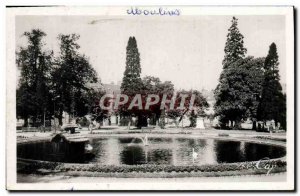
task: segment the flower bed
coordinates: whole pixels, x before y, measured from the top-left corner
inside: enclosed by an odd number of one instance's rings
[[[286,138],[276,138],[269,136],[257,136],[253,138],[264,140],[271,140],[275,141],[286,142]]]
[[[229,137],[229,134],[225,133],[219,133],[218,136],[223,137]]]
[[[219,164],[215,165],[187,166],[157,165],[127,165],[117,166],[109,165],[87,164],[75,164],[61,163],[41,161],[29,160],[21,160],[27,164],[21,169],[17,172],[24,173],[60,173],[66,173],[74,175],[82,175],[89,174],[87,175],[114,176],[116,177],[121,176],[134,177],[138,173],[143,175],[140,176],[151,176],[155,177],[155,175],[147,175],[152,173],[159,174],[156,176],[174,176],[183,176],[187,177],[191,176],[195,176],[195,173],[203,173],[200,175],[211,176],[233,175],[254,174],[261,174],[282,172],[286,171],[286,162],[281,160],[266,160],[258,162],[227,163]]]

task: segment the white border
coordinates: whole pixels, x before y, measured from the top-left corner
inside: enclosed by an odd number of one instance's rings
[[[125,11],[131,7],[76,7],[72,7],[58,7],[20,8],[11,8],[7,9],[6,27],[7,39],[6,51],[7,63],[7,69],[6,74],[7,78],[6,103],[7,127],[6,131],[7,153],[6,161],[7,171],[7,189],[12,190],[69,190],[72,188],[76,190],[292,190],[294,187],[294,45],[293,8],[281,6],[275,7],[205,7],[183,6],[176,6],[172,8],[180,8],[182,15],[276,15],[286,15],[286,59],[287,82],[287,101],[288,105],[287,110],[287,161],[288,167],[287,178],[287,182],[236,182],[232,183],[224,182],[211,183],[207,182],[179,183],[171,183],[166,179],[164,183],[160,182],[155,182],[155,179],[150,179],[148,182],[130,183],[130,179],[126,179],[121,183],[41,183],[21,183],[16,183],[16,137],[15,126],[16,122],[15,113],[16,109],[15,104],[16,75],[15,56],[15,15],[101,15],[112,16],[114,15],[123,16],[127,15]]]

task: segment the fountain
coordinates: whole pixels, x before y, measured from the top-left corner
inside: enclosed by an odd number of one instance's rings
[[[201,129],[205,129],[204,123],[204,119],[202,118],[197,118],[196,124],[196,128]]]
[[[147,133],[144,137],[140,136],[138,136],[134,138],[133,139],[128,145],[131,145],[133,142],[134,141],[137,139],[139,139],[143,142],[144,146],[148,146],[149,145],[148,142],[148,138]]]
[[[198,154],[199,153],[195,152],[194,148],[192,148],[192,152],[193,164],[195,160],[198,156]]]

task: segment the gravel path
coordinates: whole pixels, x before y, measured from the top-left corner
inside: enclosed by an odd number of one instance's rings
[[[122,178],[92,177],[78,177],[58,176],[54,176],[28,175],[18,174],[17,178],[19,183],[49,183],[53,182],[58,183],[112,183],[119,183],[131,181],[132,183],[137,182],[153,182],[153,178],[129,178],[131,179],[126,178]],[[279,174],[261,175],[235,176],[223,177],[213,177],[181,178],[155,178],[155,182],[209,182],[266,182],[281,182],[286,181],[286,173],[277,173]]]

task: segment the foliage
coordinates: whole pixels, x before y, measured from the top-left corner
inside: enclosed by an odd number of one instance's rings
[[[174,90],[174,85],[169,81],[161,82],[159,78],[151,76],[147,76],[142,79],[140,77],[141,72],[140,59],[136,41],[135,37],[130,37],[128,43],[126,50],[126,66],[121,86],[121,90],[122,94],[126,94],[129,98],[127,104],[120,107],[118,112],[122,115],[122,119],[126,119],[124,116],[137,116],[137,127],[147,126],[147,118],[151,118],[153,121],[157,121],[161,115],[161,111],[160,106],[161,102],[150,106],[149,109],[144,109],[146,102],[146,98],[149,94],[153,94],[158,95],[162,97],[164,93],[168,94],[172,94]],[[136,94],[140,94],[142,99],[142,103],[143,109],[135,107],[128,111],[128,106],[133,100]]]
[[[126,66],[123,79],[121,86],[121,92],[128,95],[132,95],[136,93],[141,92],[140,91],[142,87],[142,82],[140,76],[141,72],[140,59],[140,55],[138,51],[137,45],[135,37],[129,37],[129,38],[126,50]]]
[[[174,120],[175,120],[177,125],[181,122],[185,114],[186,115],[190,115],[193,111],[196,119],[199,116],[203,116],[205,115],[205,111],[209,106],[209,105],[206,99],[202,94],[202,93],[197,90],[191,90],[187,91],[185,90],[181,90],[177,92],[176,96],[175,105],[174,109],[168,107],[166,111],[168,117]],[[187,95],[185,99],[180,95]],[[181,107],[182,101],[183,102],[182,109]],[[191,108],[191,101],[193,102]],[[194,95],[194,101],[192,100]]]
[[[45,51],[43,48],[44,44],[42,40],[46,35],[44,32],[38,29],[34,29],[30,32],[25,32],[24,35],[28,40],[28,44],[25,48],[21,47],[17,53],[17,57],[16,61],[21,70],[21,75],[16,95],[17,109],[17,116],[25,120],[25,126],[29,125],[28,124],[28,118],[32,116],[33,124],[38,120],[42,123],[44,122],[43,116],[46,115],[48,119],[52,112],[51,109],[51,95],[49,92],[50,78],[50,74],[52,62],[52,51]]]
[[[147,76],[142,79],[143,85],[143,89],[142,93],[146,98],[146,96],[151,94],[158,95],[159,99],[158,103],[155,104],[150,106],[149,109],[142,111],[152,120],[152,124],[156,124],[157,121],[159,121],[159,126],[164,128],[165,124],[164,117],[165,119],[165,111],[162,110],[161,107],[162,98],[164,94],[167,95],[167,96],[169,100],[172,96],[174,92],[174,85],[169,81],[161,82],[159,78],[151,76]],[[144,98],[144,102],[146,101]],[[142,104],[145,105],[145,103]]]
[[[79,36],[75,34],[65,35],[59,34],[58,39],[60,42],[60,56],[56,60],[57,65],[52,75],[53,79],[53,84],[54,94],[59,97],[57,103],[59,114],[59,123],[62,124],[62,112],[65,111],[74,116],[75,116],[77,111],[82,113],[78,113],[77,115],[82,116],[86,114],[88,110],[83,107],[88,103],[89,89],[86,85],[89,83],[93,83],[97,82],[97,75],[95,71],[90,64],[88,59],[85,55],[79,54],[78,50],[80,47],[77,43]]]
[[[90,90],[87,97],[86,96],[86,100],[89,100],[88,106],[92,106],[89,109],[89,113],[91,116],[91,120],[93,121],[100,122],[104,119],[108,118],[111,114],[112,110],[104,109],[100,107],[100,100],[103,95],[105,95],[105,91],[103,90]],[[109,101],[111,100],[106,99],[103,104],[104,104],[104,106],[108,107],[110,103]]]
[[[163,112],[161,106],[164,94],[169,101],[173,97],[174,93],[174,85],[169,81],[161,82],[159,78],[151,76],[146,76],[141,81],[140,77],[141,71],[139,53],[137,47],[136,40],[134,37],[130,37],[128,42],[127,49],[126,66],[122,83],[121,88],[122,93],[128,95],[129,97],[128,103],[119,108],[120,114],[127,116],[137,116],[138,118],[137,127],[147,126],[147,118],[151,118],[153,124],[161,118],[159,125],[164,128],[164,123],[161,116]],[[203,112],[203,108],[208,106],[207,102],[200,92],[196,91],[183,91],[189,95],[189,96],[186,100],[181,111],[172,112],[173,109],[168,106],[165,108],[167,113],[163,115],[170,115],[171,113],[180,115],[181,119],[183,115],[190,111],[189,101],[193,92],[196,96],[195,101],[195,108],[193,109],[198,109],[198,112]],[[137,108],[135,107],[128,111],[128,107],[134,98],[135,94],[141,94],[142,108],[144,109]],[[147,97],[151,94],[158,95],[160,100],[155,104],[151,105],[150,107],[145,109],[145,105],[147,101]],[[176,103],[178,107],[182,98],[177,98]],[[174,95],[179,96],[179,93]]]
[[[93,94],[97,93],[88,87],[89,83],[97,82],[97,76],[95,71],[89,63],[88,58],[84,55],[79,54],[78,49],[81,47],[76,43],[80,36],[75,34],[67,35],[59,35],[58,38],[60,42],[60,52],[57,58],[53,61],[53,52],[43,50],[44,43],[41,41],[47,35],[42,31],[38,29],[34,29],[30,32],[23,33],[28,39],[28,43],[25,48],[21,47],[17,53],[17,63],[21,70],[21,75],[17,92],[17,115],[25,120],[25,126],[27,126],[29,117],[32,117],[34,126],[38,120],[42,124],[45,117],[48,120],[55,116],[59,118],[60,126],[62,123],[62,113],[65,111],[74,116],[83,116],[90,112],[94,101],[91,100]],[[58,115],[56,112],[58,109]]]
[[[264,79],[262,87],[262,94],[259,106],[259,120],[265,121],[270,120],[274,120],[276,125],[279,121],[285,130],[286,120],[286,99],[282,92],[282,88],[280,82],[279,83],[280,78],[279,74],[278,65],[279,65],[276,44],[272,43],[270,46],[269,51],[264,63]]]
[[[255,59],[252,57],[248,57],[244,59],[240,59],[233,63],[230,68],[223,71],[222,76],[222,83],[220,83],[215,91],[216,102],[215,107],[215,112],[222,120],[227,121],[229,120],[238,122],[243,119],[250,118],[255,121],[257,117],[257,109],[261,92],[261,86],[263,78],[263,58],[259,58]]]
[[[222,126],[231,121],[231,127],[234,121],[235,125],[235,128],[239,130],[241,121],[249,117],[253,122],[253,129],[256,129],[256,121],[261,120],[265,121],[274,119],[276,126],[279,121],[284,128],[286,124],[286,111],[285,96],[281,93],[282,88],[279,82],[278,59],[276,45],[272,43],[267,57],[254,59],[253,57],[249,57],[245,58],[246,50],[243,45],[243,36],[239,31],[237,27],[237,19],[233,16],[232,24],[229,30],[225,47],[225,56],[223,62],[223,70],[220,77],[218,86],[215,90],[215,99],[216,97],[215,112],[216,116],[218,116]]]
[[[145,76],[142,80],[143,86],[142,90],[143,94],[155,94],[159,95],[166,94],[173,94],[174,90],[174,86],[171,81],[160,82],[162,81],[159,78],[151,76]]]
[[[85,117],[77,118],[76,123],[77,125],[78,123],[81,127],[85,127],[89,126],[90,123],[86,117],[84,116]]]
[[[228,68],[231,64],[232,63],[239,59],[244,58],[247,51],[247,50],[244,46],[243,38],[245,37],[240,33],[240,32],[237,26],[238,24],[238,19],[234,17],[233,17],[231,26],[228,31],[229,31],[228,36],[227,34],[227,39],[224,50],[225,54],[223,62],[223,67],[224,69]]]
[[[225,46],[224,50],[225,54],[223,62],[223,70],[221,74],[219,79],[219,83],[214,91],[215,95],[216,103],[214,107],[215,109],[215,115],[218,116],[222,127],[224,128],[225,124],[229,121],[232,123],[235,122],[235,128],[239,129],[242,118],[246,117],[247,107],[245,101],[250,98],[240,93],[247,93],[250,89],[247,81],[243,81],[248,74],[241,76],[239,72],[243,72],[247,71],[242,69],[236,70],[239,66],[239,64],[244,64],[242,61],[245,56],[247,51],[244,46],[243,37],[238,28],[237,18],[233,17],[231,26],[228,30],[227,40]],[[244,85],[247,85],[245,88]]]
[[[136,94],[140,94],[143,86],[142,81],[140,76],[141,72],[140,59],[140,55],[138,50],[136,41],[135,37],[129,37],[128,43],[126,49],[126,67],[124,73],[123,79],[121,85],[121,93],[126,95],[129,96],[129,101],[126,103],[130,104]],[[133,116],[138,116],[138,121],[139,127],[146,126],[144,125],[148,123],[143,114],[140,110],[136,109],[129,111],[128,108],[129,105],[122,105],[124,106],[120,107],[118,112],[122,115],[122,119]]]

